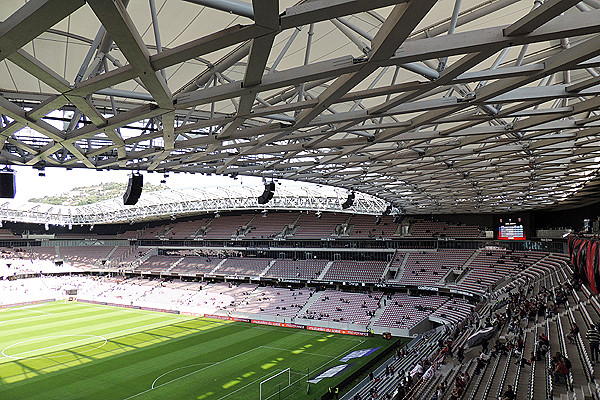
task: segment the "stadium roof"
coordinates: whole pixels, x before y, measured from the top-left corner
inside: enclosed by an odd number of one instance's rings
[[[385,212],[398,214],[399,209],[388,209],[388,205],[385,201],[358,192],[351,207],[343,210],[342,205],[348,197],[345,191],[329,187],[310,187],[277,188],[271,201],[263,205],[258,205],[257,198],[262,193],[263,188],[245,187],[232,188],[224,187],[204,189],[187,189],[144,192],[135,206],[123,206],[122,199],[116,198],[84,206],[66,206],[26,202],[21,204],[9,202],[0,203],[0,221],[33,223],[64,226],[138,222],[153,220],[161,220],[186,216],[233,211],[264,210],[287,211],[340,212],[381,215]]]
[[[46,167],[148,170],[283,178],[336,186],[371,194],[410,212],[495,212],[538,208],[585,201],[585,196],[574,196],[598,171],[600,120],[600,2],[596,0],[313,0],[296,3],[286,0],[153,0],[147,1],[107,0],[7,0],[0,2],[0,142],[0,163]]]

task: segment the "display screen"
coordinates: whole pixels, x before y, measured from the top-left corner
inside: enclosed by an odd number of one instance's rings
[[[521,218],[517,218],[516,222],[511,219],[506,220],[500,219],[499,232],[498,239],[503,240],[524,240],[526,239],[524,231],[524,227],[522,223]]]

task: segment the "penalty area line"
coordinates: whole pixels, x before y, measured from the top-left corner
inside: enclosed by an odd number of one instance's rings
[[[206,369],[222,363],[243,355],[251,352],[261,348],[263,346],[259,346],[244,352],[225,359],[212,364],[205,367],[173,379],[169,381],[156,386],[150,388],[138,393],[128,397],[122,400],[128,400],[136,397],[158,388],[189,376]]]
[[[364,340],[360,340],[360,342],[353,346],[349,349],[341,353],[337,356],[326,362],[320,366],[315,369],[314,370],[314,371],[318,371],[339,357],[340,357],[347,354],[360,344],[364,343]],[[302,377],[298,379],[297,379],[291,383],[288,387],[294,385],[303,379],[303,377]],[[293,392],[282,398],[284,399],[283,400],[287,399],[289,397],[293,394]],[[273,394],[265,399],[265,400],[269,400],[271,398],[275,396],[275,394]]]
[[[226,398],[231,395],[241,390],[246,388],[251,385],[257,382],[261,379],[268,378],[270,374],[271,375],[275,376],[276,374],[277,373],[283,371],[281,370],[276,370],[256,379],[241,387],[232,392],[229,393],[223,396],[216,400],[221,400]]]

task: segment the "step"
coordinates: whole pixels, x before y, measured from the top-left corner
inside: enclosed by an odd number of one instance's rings
[[[317,280],[323,280],[324,277],[332,265],[333,263],[333,261],[329,261],[321,273],[317,278]]]

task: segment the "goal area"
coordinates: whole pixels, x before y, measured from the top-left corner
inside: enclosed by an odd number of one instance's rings
[[[260,382],[259,389],[259,400],[277,399],[280,394],[286,389],[292,386],[291,368],[289,367],[267,378]]]

